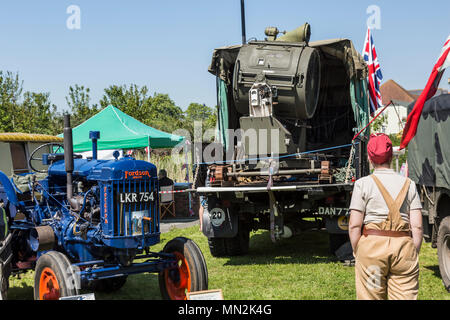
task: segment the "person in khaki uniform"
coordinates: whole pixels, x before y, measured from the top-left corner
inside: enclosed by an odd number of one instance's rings
[[[370,161],[374,168],[373,174],[359,179],[355,183],[350,206],[349,234],[355,257],[355,279],[357,299],[371,300],[376,299],[403,299],[412,300],[417,299],[418,291],[419,268],[418,257],[423,237],[422,226],[421,203],[415,185],[411,180],[400,175],[390,168],[390,163],[392,159],[392,143],[387,135],[381,134],[371,135],[367,148]]]

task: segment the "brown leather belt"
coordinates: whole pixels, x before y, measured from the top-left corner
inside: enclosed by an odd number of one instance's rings
[[[364,226],[362,234],[365,236],[370,235],[384,236],[393,237],[411,237],[411,232],[409,231],[398,231],[384,230],[366,229]]]

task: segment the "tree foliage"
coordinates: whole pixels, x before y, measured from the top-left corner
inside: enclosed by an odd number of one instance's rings
[[[0,70],[0,132],[20,132],[33,133],[56,134],[58,129],[57,124],[57,107],[50,102],[50,93],[37,93],[28,91],[22,94],[23,90],[23,82],[19,80],[19,75],[9,72],[4,73]]]
[[[50,93],[43,93],[25,92],[23,101],[19,106],[20,111],[17,115],[17,123],[15,129],[19,132],[36,133],[40,133],[53,135],[58,133],[57,130],[53,125],[56,115],[56,106],[50,102]]]
[[[0,70],[0,132],[12,132],[18,123],[17,117],[19,113],[19,109],[18,107],[20,98],[22,94],[23,87],[23,83],[19,79],[19,75],[8,71],[5,73]]]
[[[171,100],[168,94],[158,93],[150,94],[147,86],[139,86],[135,84],[125,85],[112,85],[104,89],[103,95],[98,103],[92,103],[90,88],[78,84],[69,87],[66,98],[67,108],[65,112],[70,113],[72,126],[77,126],[93,116],[107,106],[112,105],[145,124],[162,131],[171,133],[178,129],[187,129],[193,137],[193,121],[202,121],[203,132],[215,126],[216,119],[215,110],[203,104],[193,103],[184,111]],[[20,79],[18,73],[0,71],[0,132],[19,132],[40,133],[56,135],[63,131],[63,112],[50,102],[50,94],[45,92],[23,92],[23,83]]]
[[[100,110],[97,104],[91,105],[90,100],[90,89],[85,87],[81,85],[76,84],[74,87],[70,86],[69,89],[69,95],[65,98],[71,114],[72,125],[75,126],[79,125],[93,116]]]
[[[374,132],[381,132],[386,124],[387,119],[387,115],[381,115],[373,121],[371,125],[371,131]]]
[[[147,125],[166,132],[171,132],[183,126],[184,115],[182,109],[176,105],[167,94],[156,93],[152,96],[148,94],[149,90],[146,86],[140,87],[132,83],[130,86],[123,85],[121,86],[113,85],[105,89],[105,93],[100,101],[101,108],[112,105],[118,108],[122,111]]]
[[[194,121],[201,121],[202,127],[202,133],[201,131],[202,137],[206,130],[210,129],[215,127],[216,121],[216,114],[213,109],[209,107],[204,104],[195,103],[191,103],[186,110],[185,115],[186,113],[184,128],[188,130],[192,137],[194,137]]]
[[[129,87],[125,85],[117,86],[119,85],[112,85],[104,90],[104,94],[100,102],[101,107],[104,108],[108,106],[108,105],[112,105],[118,108],[122,111],[131,116],[137,119],[144,119],[147,115],[149,111],[148,100],[149,98],[148,89],[145,85],[141,88],[134,84],[131,84]]]
[[[183,112],[181,108],[175,105],[175,103],[171,100],[167,94],[159,94],[155,93],[150,103],[150,108],[149,119],[144,123],[157,129],[163,131],[171,133],[177,129],[182,128],[184,123],[185,117]]]

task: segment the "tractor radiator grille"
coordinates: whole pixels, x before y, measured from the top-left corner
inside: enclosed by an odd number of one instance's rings
[[[113,196],[113,208],[114,215],[112,223],[112,227],[114,236],[137,236],[152,233],[159,233],[159,219],[157,178],[145,179],[113,182],[111,193]]]

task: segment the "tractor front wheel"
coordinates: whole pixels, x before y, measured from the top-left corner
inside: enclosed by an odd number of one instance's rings
[[[69,260],[64,254],[56,251],[51,251],[44,254],[38,259],[35,271],[34,298],[36,300],[57,300],[61,297],[77,295],[78,293],[78,287],[76,279],[76,274],[73,269]]]
[[[167,269],[159,273],[159,282],[161,294],[163,299],[172,300],[185,300],[187,292],[199,291],[208,289],[208,275],[206,263],[203,255],[196,243],[189,239],[182,237],[177,237],[167,243],[163,250],[164,253],[170,253],[174,255],[177,261],[177,269]]]

